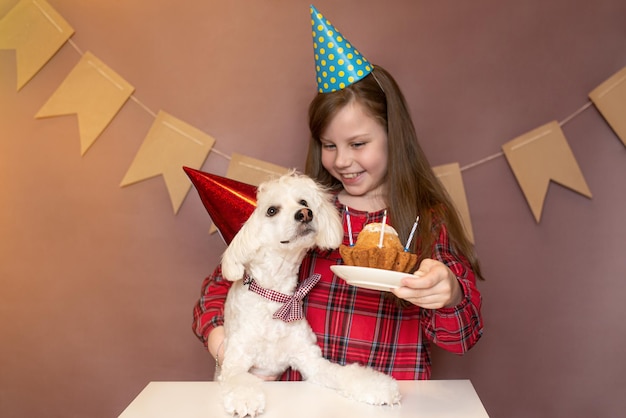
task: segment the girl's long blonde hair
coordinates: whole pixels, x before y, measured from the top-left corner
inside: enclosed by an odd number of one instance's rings
[[[420,260],[431,257],[441,222],[446,225],[452,246],[459,256],[466,257],[477,277],[482,278],[480,266],[472,244],[468,239],[459,216],[443,186],[436,177],[418,141],[415,129],[404,97],[398,85],[389,73],[380,66],[375,66],[373,72],[361,80],[341,90],[330,93],[318,93],[309,106],[309,125],[311,136],[304,172],[322,184],[332,189],[341,188],[341,183],[324,168],[321,162],[321,136],[336,113],[350,102],[357,101],[386,128],[388,137],[388,158],[386,179],[385,196],[389,217],[398,233],[402,243],[406,241],[417,215],[420,216],[418,233],[413,241],[411,250],[418,255]]]

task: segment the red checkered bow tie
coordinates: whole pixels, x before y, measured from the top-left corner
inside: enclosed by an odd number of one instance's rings
[[[273,315],[273,319],[279,319],[285,322],[290,322],[303,319],[304,318],[302,306],[302,300],[308,293],[318,282],[321,278],[321,274],[314,274],[301,282],[292,296],[287,295],[270,289],[266,289],[258,285],[253,278],[246,276],[244,283],[249,286],[249,290],[254,292],[269,300],[283,304]]]

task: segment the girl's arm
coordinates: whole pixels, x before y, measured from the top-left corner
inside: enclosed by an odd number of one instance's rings
[[[460,302],[454,306],[431,310],[425,310],[423,322],[425,332],[429,339],[442,348],[453,353],[462,354],[468,351],[482,337],[483,323],[481,311],[482,299],[476,285],[476,277],[465,257],[454,252],[449,243],[447,230],[443,224],[435,247],[433,257],[447,266],[458,281],[462,292]]]
[[[478,340],[482,334],[483,325],[481,313],[481,296],[477,288],[475,275],[465,257],[454,252],[449,243],[448,234],[445,225],[441,225],[438,238],[431,259],[423,260],[417,272],[412,276],[402,279],[403,286],[393,290],[395,295],[412,303],[422,308],[421,322],[426,336],[432,342],[448,351],[459,354],[466,353]]]
[[[428,339],[445,350],[458,354],[463,354],[475,345],[482,335],[483,325],[481,310],[481,296],[476,288],[474,274],[470,270],[460,275],[456,273],[463,292],[461,302],[453,307],[445,307],[434,310],[428,309],[423,310],[422,322],[425,334]]]
[[[193,310],[193,318],[192,329],[195,334],[209,350],[215,359],[219,344],[223,340],[224,308],[226,297],[232,283],[222,277],[221,266],[218,266],[212,274],[203,281],[201,295]],[[209,334],[219,326],[220,331],[212,335],[210,346],[209,343]],[[222,338],[217,338],[218,334],[222,335]]]

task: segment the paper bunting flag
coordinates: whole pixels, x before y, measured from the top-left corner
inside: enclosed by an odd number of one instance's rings
[[[617,73],[604,82],[590,93],[589,96],[594,104],[617,135],[625,146],[626,143],[626,67]]]
[[[114,117],[134,91],[133,87],[93,55],[87,52],[36,115],[36,118],[50,117],[73,114],[77,114],[81,146],[81,156],[85,153]]]
[[[22,0],[13,7],[0,21],[0,49],[16,49],[17,79],[17,87],[18,91],[48,62],[71,36],[75,32],[72,28],[45,0]]]
[[[467,234],[471,242],[474,243],[474,238],[469,209],[460,168],[458,162],[445,165],[437,166],[432,168],[435,174],[443,185],[453,201],[456,208],[459,213]]]
[[[521,136],[503,145],[503,150],[507,160],[530,206],[537,223],[540,221],[542,211],[550,180],[560,184],[589,198],[592,196],[571,149],[558,123],[553,121]]]
[[[125,186],[160,175],[164,178],[175,213],[177,213],[191,187],[188,179],[180,166],[201,167],[206,159],[215,142],[213,137],[183,122],[164,112],[160,111],[149,131],[125,176],[120,185]]]
[[[197,191],[206,210],[219,231],[224,241],[228,245],[254,210],[256,206],[256,187],[248,184],[186,167],[183,167],[184,172],[189,176]]]

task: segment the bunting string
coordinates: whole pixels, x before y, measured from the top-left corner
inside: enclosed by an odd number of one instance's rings
[[[13,49],[17,50],[17,86],[18,92],[67,42],[82,59],[37,114],[36,118],[74,114],[78,117],[82,154],[87,151],[129,98],[155,120],[122,182],[121,187],[160,175],[164,179],[176,214],[191,186],[181,166],[199,169],[211,152],[229,161],[227,177],[256,186],[268,177],[287,172],[287,168],[235,153],[229,155],[214,147],[216,140],[211,136],[163,111],[155,112],[137,97],[133,87],[90,52],[85,52],[71,38],[74,32],[70,25],[44,0],[20,0],[7,15],[0,17],[0,49]],[[626,111],[626,66],[588,94],[589,101],[561,121],[552,121],[502,145],[502,150],[461,167],[457,162],[432,168],[452,198],[473,241],[470,218],[461,173],[504,156],[517,180],[537,222],[539,222],[548,183],[554,181],[591,199],[591,193],[561,128],[594,105],[626,147],[626,120],[622,117]]]
[[[583,106],[573,113],[567,117],[561,122],[558,124],[562,127],[583,112],[593,105],[593,102],[589,101],[588,102],[583,105]]]
[[[481,165],[497,158],[504,156],[504,152],[498,152],[472,163],[468,164],[464,166],[461,166],[460,171],[462,172]],[[558,123],[562,127],[583,112],[593,105],[593,102],[589,101],[582,106],[577,110],[568,116],[562,121]]]
[[[460,171],[463,172],[484,164],[490,161],[504,156],[504,153],[500,151],[479,160],[460,167]],[[145,111],[155,119],[158,115],[145,104],[133,93],[130,98]],[[562,126],[569,122],[593,104],[590,100],[586,104],[570,115],[562,122],[558,123]],[[212,152],[229,161],[231,160],[231,156],[213,147],[210,152]],[[270,174],[274,174],[274,172],[270,170],[266,170],[259,166],[247,164],[241,164],[244,166]],[[72,39],[68,39],[68,43],[76,50],[79,55],[85,55],[82,51]]]
[[[152,110],[133,93],[129,98],[133,101],[141,108],[155,119],[157,118],[157,114]],[[201,142],[195,138],[187,134],[183,131],[179,130],[171,124],[165,122],[163,123],[171,129],[176,131],[183,136],[201,145]],[[80,47],[70,38],[68,42],[78,54],[82,57],[84,54]],[[232,159],[228,155],[212,147],[211,151],[215,153],[228,160]]]
[[[493,154],[468,165],[460,167],[460,171],[462,172],[467,170],[478,166],[488,162],[495,159],[503,156],[504,154],[503,152],[499,152],[494,154]]]

